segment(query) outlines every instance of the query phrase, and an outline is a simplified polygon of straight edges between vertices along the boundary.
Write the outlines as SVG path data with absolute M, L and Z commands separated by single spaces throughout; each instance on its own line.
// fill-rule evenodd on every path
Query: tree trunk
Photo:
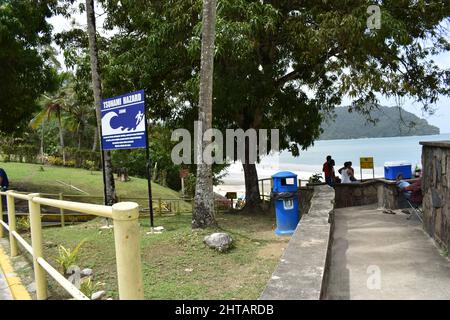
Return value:
M 78 140 L 78 148 L 77 148 L 79 152 L 81 150 L 82 142 L 83 128 L 84 127 L 80 125 L 78 128 L 77 132 Z
M 243 211 L 251 213 L 261 213 L 264 211 L 262 206 L 262 202 L 260 196 L 259 184 L 257 171 L 255 163 L 250 163 L 254 161 L 254 159 L 250 159 L 250 148 L 255 147 L 250 145 L 249 139 L 245 139 L 244 143 L 245 147 L 244 158 L 242 159 L 244 172 L 245 184 L 246 193 L 245 204 Z
M 203 148 L 197 148 L 202 151 L 211 141 L 203 141 L 203 133 L 207 130 L 212 127 L 212 106 L 213 84 L 215 28 L 216 22 L 216 0 L 203 0 L 203 16 L 201 60 L 200 83 L 199 106 L 199 121 L 203 127 L 198 131 L 197 144 L 203 144 Z M 204 163 L 202 155 L 200 151 L 197 157 L 197 175 L 195 195 L 195 207 L 193 211 L 192 228 L 205 228 L 216 224 L 214 212 L 213 174 L 211 165 Z
M 62 123 L 61 116 L 61 112 L 59 109 L 58 114 L 58 125 L 59 131 L 60 145 L 62 153 L 63 161 L 63 165 L 66 165 L 66 156 L 65 152 L 64 135 Z
M 44 164 L 44 137 L 45 121 L 43 121 L 41 125 L 41 135 L 40 148 L 41 160 L 41 164 Z
M 94 4 L 94 0 L 86 0 L 87 28 L 89 40 L 90 60 L 91 64 L 92 82 L 96 109 L 97 131 L 98 138 L 101 139 L 101 135 L 99 133 L 101 129 L 101 114 L 100 109 L 102 92 L 100 75 L 99 71 L 98 52 L 96 33 L 95 17 Z M 105 179 L 105 204 L 110 205 L 114 204 L 116 201 L 116 195 L 114 178 L 112 168 L 111 156 L 109 151 L 100 151 L 103 152 Z
M 98 133 L 98 129 L 96 128 L 95 127 L 94 134 L 94 138 L 93 143 L 92 150 L 94 153 L 97 149 L 97 144 L 99 141 Z
M 260 213 L 263 211 L 261 198 L 260 197 L 260 192 L 259 187 L 258 176 L 256 168 L 256 164 L 251 164 L 245 163 L 243 165 L 245 180 L 246 197 L 245 201 L 246 201 L 244 209 L 246 211 L 254 213 Z

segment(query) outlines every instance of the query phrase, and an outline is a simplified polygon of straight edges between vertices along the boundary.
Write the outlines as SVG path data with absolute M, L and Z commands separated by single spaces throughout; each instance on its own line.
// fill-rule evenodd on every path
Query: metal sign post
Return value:
M 150 224 L 153 229 L 153 217 L 152 196 L 151 183 L 150 162 L 145 103 L 145 90 L 141 90 L 102 100 L 101 105 L 101 114 L 102 118 L 101 123 L 101 138 L 102 150 L 118 150 L 142 148 L 146 148 L 146 156 L 148 161 L 147 166 L 148 191 L 149 195 Z
M 148 132 L 146 132 L 146 149 L 147 169 L 147 173 L 149 200 L 150 223 L 150 226 L 153 230 L 154 226 L 154 214 L 153 209 L 152 190 L 151 182 L 152 176 L 151 171 L 152 167 L 151 165 L 150 150 L 149 152 L 150 147 L 149 143 Z M 148 118 L 146 117 L 145 121 Z
M 371 169 L 373 173 L 373 177 L 375 180 L 374 163 L 374 158 L 372 157 L 361 157 L 360 160 L 360 165 L 361 181 L 363 181 L 363 177 L 362 175 L 363 169 Z
M 189 174 L 189 169 L 182 169 L 180 170 L 179 171 L 179 176 L 181 180 L 182 194 L 184 198 L 185 195 L 185 185 L 184 180 Z

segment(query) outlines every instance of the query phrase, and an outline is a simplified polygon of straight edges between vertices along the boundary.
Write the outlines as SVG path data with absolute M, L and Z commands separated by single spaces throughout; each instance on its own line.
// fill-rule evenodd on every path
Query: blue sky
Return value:
M 420 104 L 416 103 L 411 99 L 405 100 L 403 108 L 408 111 L 413 113 L 420 117 L 425 119 L 431 124 L 440 128 L 441 133 L 450 133 L 450 97 L 441 96 L 439 100 L 436 104 L 435 113 L 431 115 L 424 113 Z M 450 69 L 450 53 L 447 53 L 436 56 L 433 59 L 440 68 L 446 69 Z M 383 97 L 380 97 L 380 104 L 384 106 L 395 106 L 397 102 L 393 99 L 387 99 Z M 349 101 L 345 101 L 345 105 L 349 105 Z

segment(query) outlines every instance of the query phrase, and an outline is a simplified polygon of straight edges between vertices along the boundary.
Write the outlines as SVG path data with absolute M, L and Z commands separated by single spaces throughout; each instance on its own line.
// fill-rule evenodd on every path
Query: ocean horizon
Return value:
M 331 155 L 335 161 L 337 170 L 347 161 L 352 161 L 356 177 L 361 179 L 359 161 L 360 157 L 373 157 L 375 164 L 375 177 L 384 177 L 384 162 L 400 161 L 410 163 L 413 168 L 417 166 L 421 167 L 421 159 L 422 147 L 419 142 L 426 141 L 450 140 L 450 133 L 436 135 L 372 138 L 332 140 L 317 140 L 312 147 L 300 152 L 300 157 L 293 157 L 287 150 L 278 154 L 265 156 L 257 166 L 258 178 L 263 179 L 269 178 L 279 171 L 290 171 L 298 175 L 298 178 L 306 182 L 313 174 L 322 174 L 322 167 L 327 155 Z M 240 161 L 230 165 L 227 169 L 227 175 L 222 179 L 224 183 L 214 187 L 214 191 L 225 196 L 225 192 L 233 191 L 241 195 L 245 194 L 244 173 Z M 364 170 L 361 178 L 373 178 L 372 170 Z M 264 193 L 270 193 L 270 182 L 266 181 Z

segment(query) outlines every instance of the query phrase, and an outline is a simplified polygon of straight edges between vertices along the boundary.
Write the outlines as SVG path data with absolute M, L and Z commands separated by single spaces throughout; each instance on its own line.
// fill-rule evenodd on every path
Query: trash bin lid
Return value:
M 271 177 L 274 178 L 291 178 L 295 177 L 296 179 L 297 175 L 297 174 L 287 171 L 281 171 L 283 172 L 276 173 L 276 174 Z

